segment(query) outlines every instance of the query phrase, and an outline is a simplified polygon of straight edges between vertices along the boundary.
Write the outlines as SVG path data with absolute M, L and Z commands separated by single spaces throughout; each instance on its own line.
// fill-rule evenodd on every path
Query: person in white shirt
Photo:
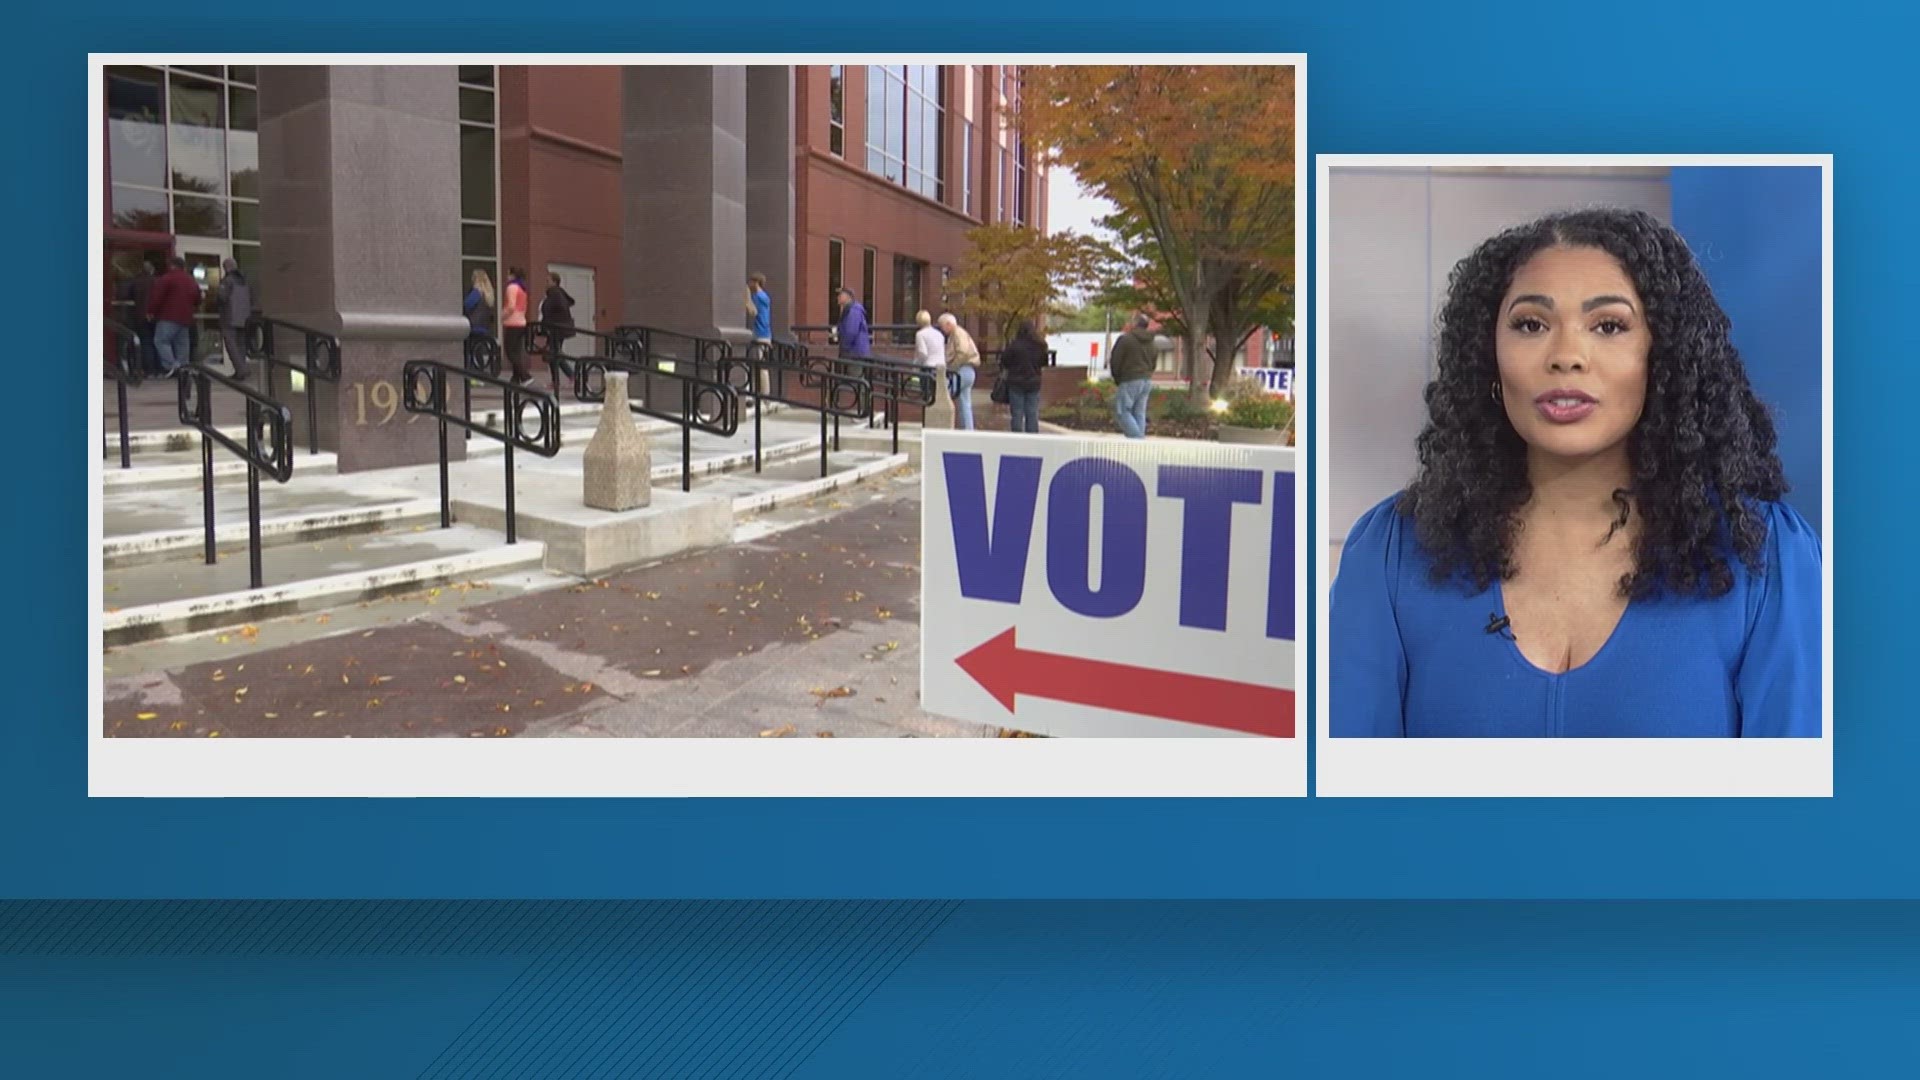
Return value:
M 933 325 L 933 319 L 928 311 L 922 310 L 915 315 L 918 328 L 915 337 L 915 355 L 917 363 L 930 371 L 937 381 L 938 388 L 936 402 L 952 401 L 948 374 L 946 370 L 946 337 L 939 328 Z

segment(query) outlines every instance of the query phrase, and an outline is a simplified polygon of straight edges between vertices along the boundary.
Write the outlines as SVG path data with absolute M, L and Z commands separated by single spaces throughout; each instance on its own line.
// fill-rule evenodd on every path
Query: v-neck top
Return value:
M 1798 513 L 1781 503 L 1760 504 L 1768 528 L 1762 572 L 1754 573 L 1730 554 L 1733 588 L 1717 598 L 1657 596 L 1630 601 L 1608 640 L 1588 662 L 1563 673 L 1550 673 L 1527 660 L 1509 634 L 1499 630 L 1507 613 L 1499 585 L 1479 591 L 1458 582 L 1433 583 L 1430 558 L 1394 497 L 1369 510 L 1350 531 L 1330 597 L 1330 731 L 1336 737 L 1816 737 L 1821 733 L 1821 547 L 1816 533 Z

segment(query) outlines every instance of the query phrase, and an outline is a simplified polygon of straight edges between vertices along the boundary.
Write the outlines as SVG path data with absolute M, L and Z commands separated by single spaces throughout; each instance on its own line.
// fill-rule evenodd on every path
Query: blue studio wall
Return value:
M 1671 174 L 1672 222 L 1693 249 L 1732 325 L 1732 338 L 1743 359 L 1755 391 L 1773 410 L 1779 441 L 1779 452 L 1791 489 L 1786 500 L 1820 531 L 1826 527 L 1821 513 L 1822 211 L 1821 170 L 1816 167 L 1676 167 Z

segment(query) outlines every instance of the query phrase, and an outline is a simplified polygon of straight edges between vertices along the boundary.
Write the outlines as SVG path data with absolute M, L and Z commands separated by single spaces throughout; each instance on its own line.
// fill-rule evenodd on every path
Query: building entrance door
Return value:
M 595 284 L 595 268 L 561 263 L 550 263 L 546 265 L 549 272 L 560 276 L 563 288 L 575 301 L 572 312 L 576 328 L 584 330 L 598 330 L 595 319 L 597 308 Z
M 219 325 L 217 293 L 222 274 L 222 261 L 231 255 L 231 245 L 220 241 L 195 238 L 182 238 L 177 241 L 177 253 L 185 260 L 188 271 L 202 289 L 202 298 L 193 329 L 192 354 L 196 362 L 227 370 Z

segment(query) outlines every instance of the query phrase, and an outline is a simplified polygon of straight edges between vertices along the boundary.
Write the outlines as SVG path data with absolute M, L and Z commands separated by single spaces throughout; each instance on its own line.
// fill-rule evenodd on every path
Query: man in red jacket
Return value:
M 178 375 L 191 359 L 190 327 L 201 302 L 201 288 L 188 272 L 184 258 L 173 256 L 167 270 L 153 284 L 148 294 L 147 315 L 152 321 L 155 347 L 163 370 L 167 375 Z

